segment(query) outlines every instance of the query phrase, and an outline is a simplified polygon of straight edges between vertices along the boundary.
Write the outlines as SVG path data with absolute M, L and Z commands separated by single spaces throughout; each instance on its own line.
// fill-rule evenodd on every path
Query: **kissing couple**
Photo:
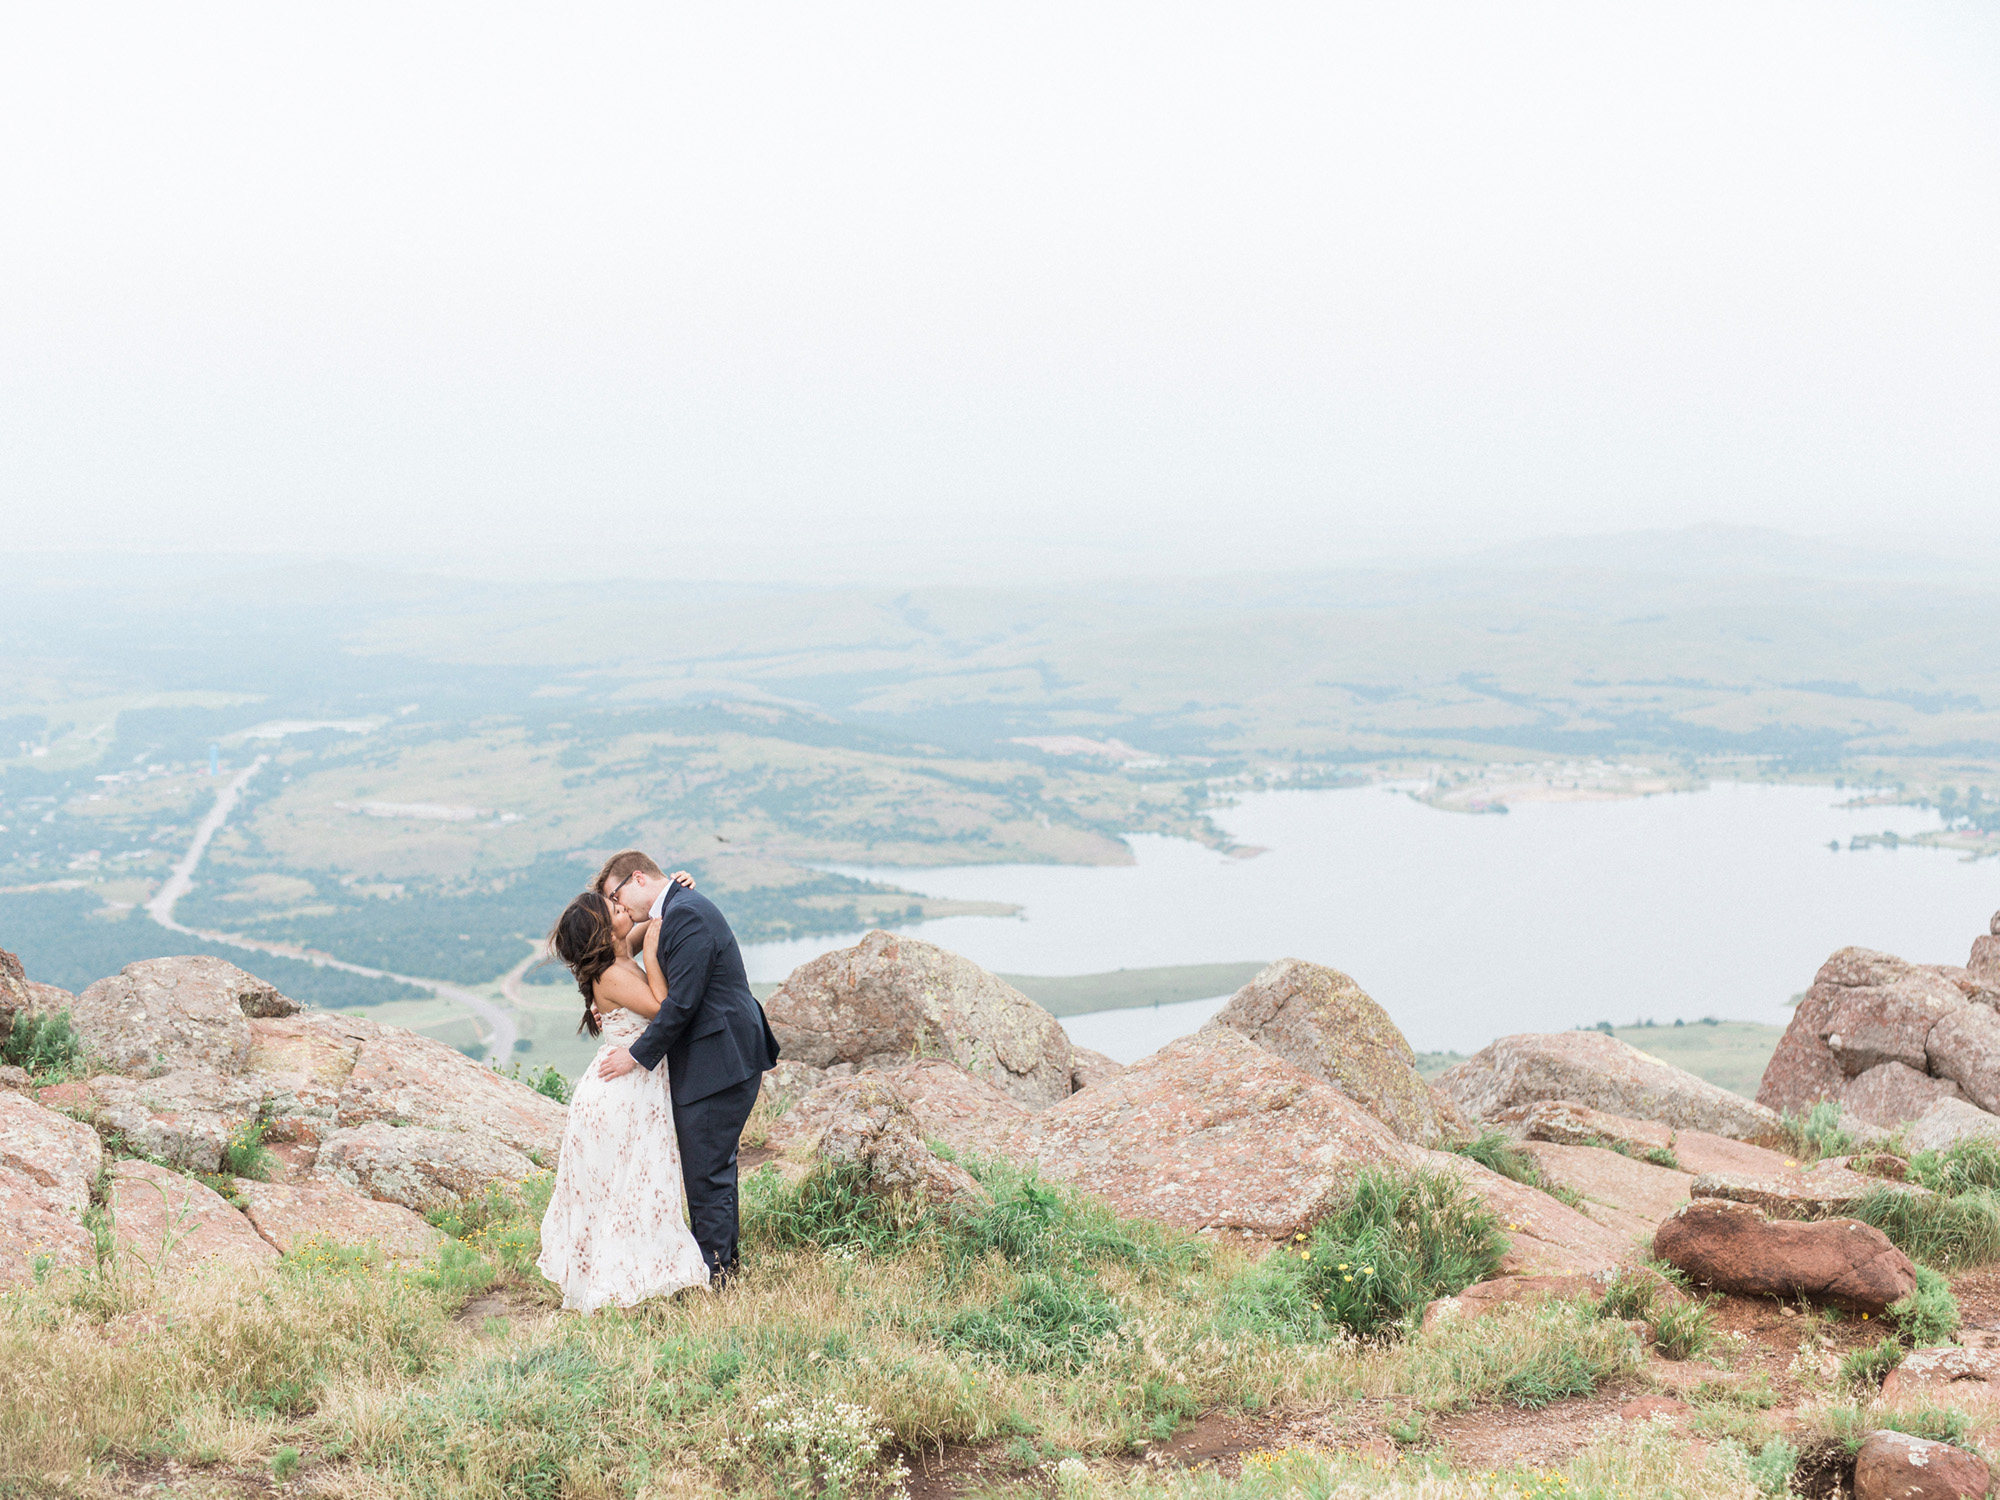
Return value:
M 738 1152 L 741 1133 L 780 1048 L 752 991 L 736 939 L 722 914 L 684 871 L 668 878 L 647 854 L 628 849 L 613 856 L 556 921 L 548 946 L 573 975 L 585 1004 L 581 1025 L 604 1043 L 574 1089 L 553 1192 L 543 1220 L 539 1270 L 563 1291 L 564 1306 L 589 1312 L 606 1303 L 625 1307 L 701 1284 L 719 1292 L 736 1269 L 738 1254 Z

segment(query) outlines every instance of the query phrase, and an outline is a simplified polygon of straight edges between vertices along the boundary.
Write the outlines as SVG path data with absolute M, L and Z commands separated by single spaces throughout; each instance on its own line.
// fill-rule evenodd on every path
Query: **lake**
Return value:
M 1214 816 L 1235 840 L 1268 851 L 1244 860 L 1165 836 L 1133 836 L 1134 865 L 1115 867 L 1023 865 L 839 869 L 934 896 L 1019 903 L 1018 918 L 949 918 L 904 929 L 997 971 L 1047 975 L 1296 956 L 1346 970 L 1384 1006 L 1418 1050 L 1473 1050 L 1500 1034 L 1649 1019 L 1786 1021 L 1793 998 L 1833 949 L 1855 943 L 1927 962 L 1960 963 L 2000 902 L 2000 862 L 1922 848 L 1847 850 L 1849 837 L 1892 830 L 1905 836 L 1937 826 L 1935 813 L 1911 807 L 1839 807 L 1850 794 L 1828 787 L 1722 784 L 1699 792 L 1600 802 L 1525 802 L 1505 816 L 1439 812 L 1390 787 L 1259 793 Z M 1204 1020 L 1199 1002 L 1079 1017 L 1071 1032 L 1087 1045 L 1136 1056 Z M 798 964 L 859 935 L 750 946 L 752 979 L 780 980 Z

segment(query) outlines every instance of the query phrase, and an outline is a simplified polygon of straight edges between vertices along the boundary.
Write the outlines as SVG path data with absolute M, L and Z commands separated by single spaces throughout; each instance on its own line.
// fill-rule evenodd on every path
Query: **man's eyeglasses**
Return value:
M 606 899 L 615 904 L 622 889 L 639 871 L 635 870 L 631 872 L 607 893 Z

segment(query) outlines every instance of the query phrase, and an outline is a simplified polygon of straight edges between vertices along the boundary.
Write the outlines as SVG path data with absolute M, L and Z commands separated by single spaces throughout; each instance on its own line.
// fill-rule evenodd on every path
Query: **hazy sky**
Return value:
M 0 25 L 0 502 L 9 546 L 384 551 L 573 570 L 603 557 L 690 576 L 969 577 L 1326 563 L 1365 550 L 1716 521 L 1959 540 L 2000 530 L 2000 17 L 1992 4 L 1416 4 L 1033 5 L 421 6 L 17 5 Z

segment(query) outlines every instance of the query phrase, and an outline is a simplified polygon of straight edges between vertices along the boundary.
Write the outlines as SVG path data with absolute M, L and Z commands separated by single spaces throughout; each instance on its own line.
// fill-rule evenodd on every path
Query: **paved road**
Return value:
M 514 1018 L 506 1009 L 479 995 L 452 984 L 350 963 L 299 946 L 263 941 L 234 934 L 190 928 L 174 920 L 175 905 L 193 886 L 193 875 L 215 834 L 224 826 L 246 785 L 269 760 L 261 755 L 224 787 L 214 806 L 198 826 L 190 846 L 172 870 L 168 880 L 144 908 L 158 924 L 171 931 L 211 943 L 290 958 L 360 976 L 387 979 L 413 986 L 463 1006 L 486 1028 L 482 1039 L 491 1060 L 502 1063 L 512 1057 L 518 1032 Z
M 172 869 L 168 880 L 146 905 L 145 910 L 159 924 L 177 932 L 189 931 L 174 922 L 173 912 L 178 900 L 192 888 L 192 877 L 209 844 L 233 811 L 245 786 L 268 761 L 268 756 L 260 755 L 234 778 L 218 795 L 215 803 L 199 824 L 189 847 Z

